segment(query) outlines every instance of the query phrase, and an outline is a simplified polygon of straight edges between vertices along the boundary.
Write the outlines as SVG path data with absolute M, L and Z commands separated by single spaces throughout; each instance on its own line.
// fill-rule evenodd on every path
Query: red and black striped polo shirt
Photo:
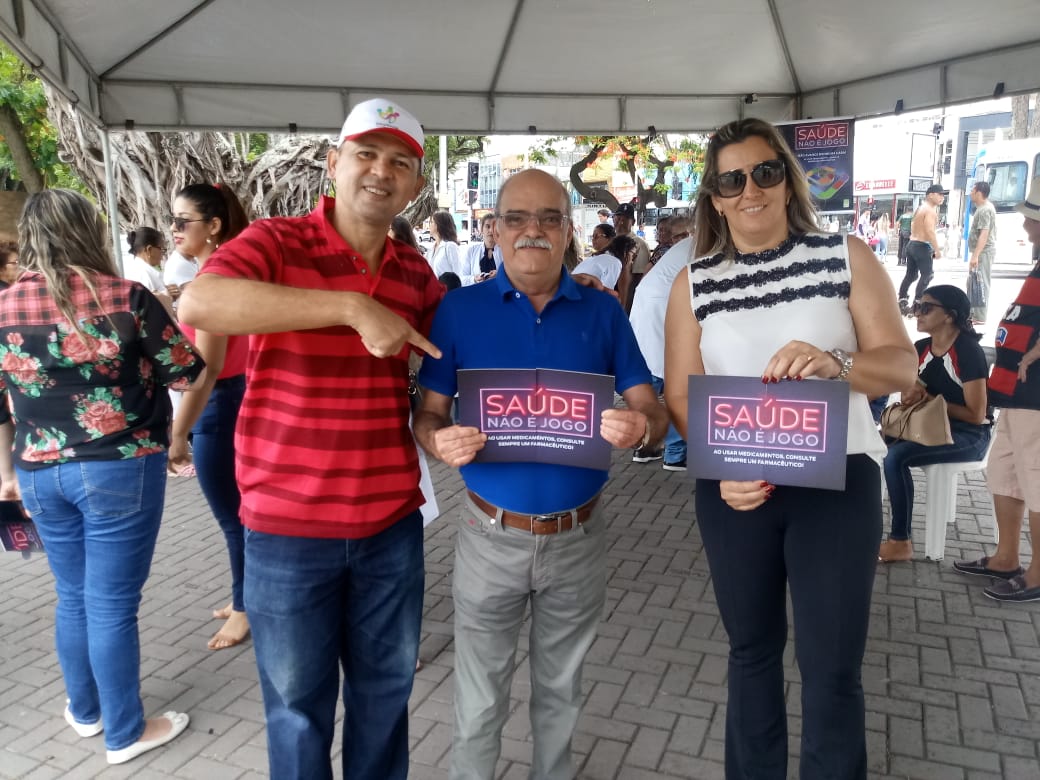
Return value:
M 363 538 L 380 532 L 421 505 L 417 456 L 409 425 L 407 349 L 386 360 L 370 356 L 355 330 L 343 326 L 251 336 L 246 392 L 236 432 L 237 475 L 242 495 L 241 519 L 247 527 L 267 533 L 320 538 Z M 252 223 L 239 237 L 221 247 L 207 262 L 202 272 L 302 288 L 366 293 L 405 319 L 426 335 L 443 292 L 424 257 L 405 245 L 388 239 L 381 264 L 375 275 L 328 221 L 335 201 L 326 197 L 308 217 L 274 218 Z

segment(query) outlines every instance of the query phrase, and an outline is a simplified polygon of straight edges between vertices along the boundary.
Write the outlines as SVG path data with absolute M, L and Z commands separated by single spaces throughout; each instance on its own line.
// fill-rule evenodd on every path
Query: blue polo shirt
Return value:
M 421 385 L 448 397 L 457 392 L 457 369 L 507 369 L 534 368 L 568 370 L 613 375 L 618 394 L 638 384 L 648 384 L 652 381 L 628 320 L 618 301 L 608 294 L 578 285 L 563 268 L 559 288 L 539 315 L 525 294 L 516 290 L 502 269 L 493 280 L 453 290 L 444 298 L 434 318 L 430 340 L 442 350 L 442 359 L 425 358 L 418 378 Z M 460 469 L 466 486 L 492 504 L 511 511 L 528 514 L 546 514 L 581 506 L 599 492 L 608 478 L 608 471 L 551 464 L 522 463 L 470 463 Z

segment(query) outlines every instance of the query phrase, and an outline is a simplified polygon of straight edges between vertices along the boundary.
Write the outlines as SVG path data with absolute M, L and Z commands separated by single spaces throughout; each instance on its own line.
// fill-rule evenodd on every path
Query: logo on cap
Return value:
M 377 109 L 378 116 L 384 121 L 389 124 L 395 123 L 400 116 L 400 114 L 391 104 L 384 109 Z

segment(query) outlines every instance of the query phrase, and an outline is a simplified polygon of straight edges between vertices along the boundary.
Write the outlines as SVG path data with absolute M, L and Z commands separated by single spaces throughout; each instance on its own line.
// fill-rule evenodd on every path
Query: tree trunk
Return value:
M 110 136 L 120 224 L 125 231 L 140 226 L 152 226 L 164 231 L 172 219 L 172 198 L 185 185 L 202 182 L 227 184 L 237 194 L 250 218 L 304 215 L 316 204 L 325 182 L 325 157 L 331 141 L 325 136 L 274 136 L 267 151 L 248 163 L 240 145 L 248 149 L 248 134 L 243 138 L 231 133 L 205 132 L 166 133 L 146 132 L 112 132 Z M 94 126 L 85 122 L 59 94 L 48 91 L 48 114 L 58 133 L 59 153 L 69 162 L 98 204 L 107 204 L 101 135 Z
M 581 173 L 596 160 L 604 145 L 600 144 L 592 147 L 584 157 L 572 165 L 569 172 L 569 180 L 576 191 L 587 201 L 604 203 L 612 211 L 616 210 L 619 204 L 616 198 L 605 188 L 589 185 L 582 180 Z
M 22 124 L 17 114 L 10 105 L 0 105 L 0 134 L 6 142 L 19 177 L 28 192 L 32 193 L 44 190 L 44 181 L 42 173 L 35 167 L 32 155 L 25 140 L 25 132 Z
M 237 194 L 251 220 L 273 216 L 295 216 L 309 213 L 328 186 L 325 161 L 332 142 L 326 135 L 271 135 L 266 150 L 250 162 L 250 134 L 209 132 L 158 133 L 152 132 L 114 132 L 110 133 L 120 224 L 126 229 L 144 225 L 165 229 L 172 219 L 172 197 L 187 184 L 203 182 L 227 184 Z M 61 95 L 48 90 L 48 114 L 57 131 L 60 156 L 76 171 L 98 204 L 107 204 L 101 137 L 95 126 L 85 123 Z M 426 187 L 404 213 L 414 226 L 422 223 L 436 208 L 432 175 L 428 175 Z M 448 169 L 482 150 L 483 137 L 450 136 Z M 436 170 L 436 155 L 428 146 L 425 161 L 428 174 Z
M 1033 106 L 1028 128 L 1028 137 L 1033 138 L 1040 137 L 1040 92 L 1032 94 Z
M 1027 137 L 1027 123 L 1029 103 L 1029 95 L 1017 95 L 1012 97 L 1012 106 L 1011 129 L 1010 134 L 1012 139 L 1021 139 Z

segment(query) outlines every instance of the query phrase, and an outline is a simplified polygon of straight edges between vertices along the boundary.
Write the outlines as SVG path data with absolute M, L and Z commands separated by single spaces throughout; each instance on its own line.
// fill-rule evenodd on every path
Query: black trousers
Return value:
M 718 607 L 730 641 L 725 773 L 728 780 L 787 780 L 787 727 L 784 691 L 783 657 L 788 631 L 786 598 L 789 585 L 794 619 L 796 656 L 802 679 L 801 777 L 807 780 L 861 780 L 867 776 L 864 696 L 860 678 L 870 614 L 870 603 L 882 526 L 880 468 L 866 455 L 852 455 L 848 457 L 845 491 L 779 486 L 763 506 L 749 512 L 735 511 L 722 501 L 718 481 L 697 480 L 695 502 L 698 522 L 711 573 Z
M 918 301 L 929 285 L 933 277 L 933 263 L 932 248 L 929 243 L 912 239 L 906 246 L 906 260 L 907 270 L 899 288 L 898 296 L 900 300 L 907 299 L 910 285 L 920 276 L 915 290 L 914 301 Z

